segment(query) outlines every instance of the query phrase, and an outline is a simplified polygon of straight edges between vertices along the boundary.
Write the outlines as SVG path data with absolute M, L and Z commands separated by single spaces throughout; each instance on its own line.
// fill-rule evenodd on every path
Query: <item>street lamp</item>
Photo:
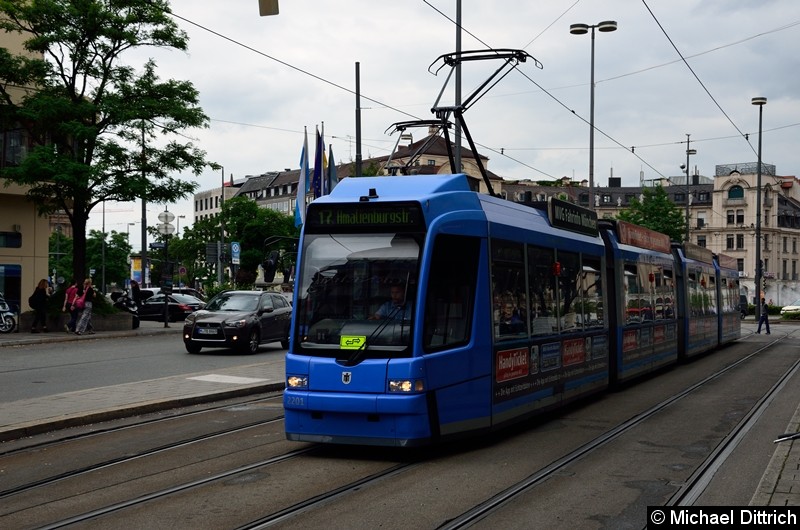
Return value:
M 686 165 L 681 165 L 681 169 L 685 169 L 686 177 L 686 210 L 685 217 L 686 225 L 684 242 L 689 242 L 690 234 L 690 201 L 691 195 L 689 186 L 690 172 L 689 155 L 696 155 L 696 149 L 689 149 L 690 141 L 690 134 L 687 133 Z
M 128 223 L 127 224 L 127 230 L 126 228 L 127 234 L 127 241 L 129 245 L 130 243 L 130 228 L 131 226 L 135 226 L 136 223 L 134 222 L 130 222 Z
M 277 15 L 279 12 L 279 5 L 278 0 L 259 0 L 259 10 L 260 16 L 266 16 Z
M 617 21 L 604 21 L 595 25 L 591 25 L 580 23 L 570 25 L 570 33 L 578 35 L 587 34 L 591 29 L 591 69 L 590 92 L 590 127 L 589 150 L 589 196 L 590 208 L 594 209 L 595 205 L 594 194 L 594 97 L 595 81 L 594 83 L 595 28 L 601 32 L 614 32 L 617 28 Z
M 767 102 L 767 98 L 763 97 L 755 97 L 751 99 L 751 103 L 759 107 L 759 134 L 758 147 L 757 178 L 756 191 L 757 195 L 756 202 L 756 241 L 755 266 L 756 270 L 755 275 L 755 290 L 756 294 L 755 311 L 756 319 L 759 319 L 761 314 L 761 282 L 763 270 L 761 259 L 761 190 L 762 168 L 762 123 L 763 107 Z

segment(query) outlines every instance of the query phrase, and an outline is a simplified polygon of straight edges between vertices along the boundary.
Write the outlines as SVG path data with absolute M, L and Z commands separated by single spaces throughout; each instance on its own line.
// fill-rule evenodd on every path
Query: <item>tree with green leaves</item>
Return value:
M 113 283 L 122 288 L 125 284 L 125 280 L 130 278 L 130 267 L 129 258 L 132 248 L 127 239 L 127 234 L 114 231 L 105 234 L 97 230 L 90 230 L 87 242 L 87 266 L 95 271 L 93 278 L 93 283 L 100 288 L 102 292 L 107 292 L 107 286 Z M 103 268 L 105 268 L 105 285 L 101 285 L 103 278 Z
M 274 210 L 260 207 L 251 199 L 244 197 L 236 197 L 224 203 L 222 213 L 228 240 L 239 242 L 242 249 L 236 282 L 251 283 L 255 281 L 257 268 L 265 259 L 272 250 L 282 250 L 285 258 L 281 266 L 285 268 L 295 263 L 296 239 L 299 235 L 299 231 L 294 225 L 294 217 Z M 268 248 L 264 246 L 268 238 L 274 238 L 275 243 Z
M 179 178 L 179 173 L 189 171 L 198 176 L 208 164 L 204 153 L 178 133 L 186 129 L 207 126 L 209 120 L 198 104 L 198 93 L 189 81 L 159 80 L 154 60 L 147 61 L 139 70 L 122 62 L 124 53 L 143 46 L 187 50 L 188 38 L 170 16 L 168 0 L 0 0 L 0 29 L 24 35 L 26 55 L 15 55 L 0 47 L 0 114 L 5 124 L 14 123 L 26 130 L 30 150 L 18 166 L 3 168 L 0 178 L 28 187 L 27 195 L 42 215 L 64 211 L 73 225 L 73 277 L 83 279 L 87 271 L 86 223 L 93 208 L 105 201 L 130 201 L 137 199 L 168 204 L 191 194 L 198 184 Z M 28 86 L 22 99 L 16 102 L 8 90 Z
M 682 211 L 671 202 L 665 190 L 660 185 L 653 188 L 643 188 L 641 201 L 638 197 L 632 199 L 629 206 L 618 214 L 617 218 L 629 222 L 660 232 L 669 236 L 671 240 L 680 242 L 684 240 L 686 221 Z

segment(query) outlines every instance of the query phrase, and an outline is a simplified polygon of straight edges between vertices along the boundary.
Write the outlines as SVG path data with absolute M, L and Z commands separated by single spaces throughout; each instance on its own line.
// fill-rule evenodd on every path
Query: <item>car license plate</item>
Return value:
M 205 335 L 215 335 L 217 334 L 217 330 L 213 328 L 200 328 L 197 330 L 198 334 Z

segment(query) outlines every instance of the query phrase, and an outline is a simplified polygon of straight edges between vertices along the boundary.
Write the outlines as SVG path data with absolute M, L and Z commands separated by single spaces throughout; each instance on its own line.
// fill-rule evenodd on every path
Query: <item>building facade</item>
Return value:
M 645 187 L 662 186 L 675 206 L 681 209 L 688 220 L 686 228 L 690 241 L 715 253 L 728 255 L 737 261 L 741 291 L 752 304 L 759 293 L 774 305 L 787 305 L 800 299 L 800 181 L 795 176 L 777 176 L 774 165 L 762 164 L 762 195 L 761 251 L 764 280 L 759 291 L 755 284 L 756 256 L 757 163 L 716 165 L 715 176 L 685 175 L 640 182 L 640 186 L 624 187 L 619 177 L 610 177 L 607 186 L 596 186 L 594 208 L 600 218 L 614 218 L 634 200 L 641 198 Z M 365 160 L 364 167 L 374 164 L 382 169 L 381 174 L 439 174 L 451 172 L 444 139 L 431 141 L 421 152 L 419 148 L 434 134 L 430 131 L 429 136 L 417 143 L 410 139 L 392 155 Z M 590 208 L 587 181 L 575 181 L 565 177 L 548 186 L 529 180 L 506 180 L 488 172 L 494 193 L 511 201 L 526 203 L 545 201 L 552 196 Z M 295 210 L 297 186 L 301 171 L 287 169 L 248 177 L 235 191 L 235 195 L 249 197 L 263 207 L 291 215 Z M 464 149 L 462 153 L 462 169 L 469 175 L 474 191 L 488 192 L 471 151 Z M 214 211 L 209 207 L 202 209 L 211 195 L 221 195 L 218 189 L 195 195 L 195 219 Z M 336 165 L 339 179 L 348 178 L 354 174 L 354 163 Z M 488 159 L 481 157 L 482 162 L 488 171 Z M 306 197 L 308 203 L 312 198 L 310 192 Z
M 49 278 L 48 265 L 49 231 L 47 218 L 38 215 L 35 205 L 25 199 L 27 188 L 15 185 L 6 186 L 6 182 L 0 178 L 0 291 L 10 304 L 16 304 L 22 310 L 27 310 L 27 298 L 41 278 Z M 18 123 L 0 122 L 0 167 L 10 167 L 19 164 L 28 152 L 28 137 L 23 127 Z M 0 47 L 7 48 L 13 55 L 26 53 L 22 45 L 24 37 L 20 34 L 0 32 Z M 5 87 L 13 101 L 18 101 L 24 96 L 26 88 Z

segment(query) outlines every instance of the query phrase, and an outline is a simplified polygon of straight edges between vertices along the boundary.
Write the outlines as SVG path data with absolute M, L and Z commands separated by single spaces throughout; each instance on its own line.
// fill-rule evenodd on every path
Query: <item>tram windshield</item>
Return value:
M 351 359 L 404 356 L 410 344 L 413 331 L 412 318 L 416 308 L 415 300 L 420 256 L 420 245 L 414 235 L 393 233 L 349 234 L 305 234 L 302 265 L 297 281 L 296 328 L 295 347 L 307 354 Z

